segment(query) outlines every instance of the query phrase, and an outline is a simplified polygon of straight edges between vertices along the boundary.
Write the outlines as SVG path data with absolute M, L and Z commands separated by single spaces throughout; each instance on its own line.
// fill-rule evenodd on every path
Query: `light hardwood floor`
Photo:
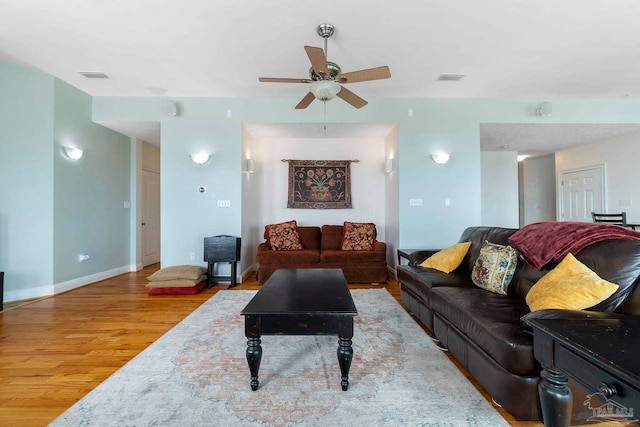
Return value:
M 158 269 L 160 265 L 154 265 L 135 273 L 126 274 L 79 288 L 56 296 L 39 300 L 3 311 L 0 315 L 0 426 L 44 426 L 50 422 L 183 319 L 225 285 L 220 285 L 196 295 L 180 296 L 146 296 L 146 277 Z M 384 287 L 401 303 L 399 286 L 395 279 L 384 285 L 349 285 L 354 289 Z M 521 427 L 542 427 L 540 422 L 518 422 L 500 408 L 496 408 L 511 425 Z M 251 278 L 233 289 L 259 289 L 258 283 Z M 456 365 L 484 395 L 490 401 L 486 393 L 452 357 Z

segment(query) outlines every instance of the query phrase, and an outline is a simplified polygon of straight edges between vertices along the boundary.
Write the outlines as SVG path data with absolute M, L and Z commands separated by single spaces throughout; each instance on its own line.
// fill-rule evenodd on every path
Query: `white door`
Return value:
M 153 172 L 143 170 L 142 201 L 142 262 L 144 266 L 160 262 L 160 174 Z
M 592 222 L 591 212 L 604 212 L 604 175 L 603 166 L 597 166 L 584 169 L 560 172 L 561 186 L 561 196 L 560 221 L 569 221 Z

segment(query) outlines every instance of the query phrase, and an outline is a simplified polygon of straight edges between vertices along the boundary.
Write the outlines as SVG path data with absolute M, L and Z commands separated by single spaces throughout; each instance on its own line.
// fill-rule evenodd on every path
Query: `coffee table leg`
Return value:
M 348 389 L 349 383 L 349 376 L 348 376 L 353 356 L 352 340 L 348 338 L 339 337 L 339 345 L 337 351 L 337 355 L 342 377 L 341 378 L 341 382 L 342 390 L 345 391 Z
M 258 377 L 258 373 L 261 361 L 262 354 L 261 339 L 258 337 L 249 337 L 247 343 L 248 346 L 246 352 L 246 356 L 248 363 L 251 375 L 251 380 L 250 384 L 253 391 L 257 390 L 259 385 Z

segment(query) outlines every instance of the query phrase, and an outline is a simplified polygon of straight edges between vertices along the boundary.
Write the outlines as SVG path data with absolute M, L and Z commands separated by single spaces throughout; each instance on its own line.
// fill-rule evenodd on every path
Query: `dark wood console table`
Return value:
M 589 397 L 583 404 L 593 411 L 592 421 L 617 421 L 638 423 L 640 411 L 640 319 L 633 316 L 607 319 L 586 318 L 578 319 L 530 319 L 526 321 L 533 329 L 534 337 L 534 355 L 543 367 L 539 389 L 544 426 L 570 426 L 572 396 L 567 384 L 570 377 L 587 390 Z M 591 402 L 591 396 L 599 398 Z

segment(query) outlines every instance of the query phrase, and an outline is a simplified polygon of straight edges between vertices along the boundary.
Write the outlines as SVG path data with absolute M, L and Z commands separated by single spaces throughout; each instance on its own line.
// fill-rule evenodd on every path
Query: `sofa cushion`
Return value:
M 448 247 L 435 253 L 420 264 L 422 267 L 435 269 L 448 274 L 459 266 L 467 252 L 472 242 L 462 242 Z
M 339 250 L 341 246 L 343 230 L 343 225 L 323 225 L 321 229 L 321 250 L 325 250 L 330 249 Z
M 293 250 L 299 250 L 303 249 L 298 232 L 296 220 L 275 224 L 270 224 L 265 226 L 265 233 L 272 249 L 277 251 L 286 250 L 286 251 Z
M 382 262 L 386 262 L 386 253 L 377 251 L 347 250 L 349 251 L 327 249 L 322 251 L 320 257 L 322 263 L 342 263 L 346 265 L 353 263 Z
M 526 297 L 526 301 L 532 311 L 547 309 L 583 310 L 591 307 L 605 300 L 618 289 L 618 285 L 604 280 L 569 253 L 556 267 L 540 279 L 531 289 Z
M 345 221 L 343 227 L 343 231 L 341 245 L 340 249 L 345 251 L 354 250 L 360 251 L 361 250 L 370 251 L 373 247 L 373 243 L 376 237 L 376 228 L 374 223 L 358 223 Z
M 595 243 L 575 254 L 576 259 L 582 263 L 604 280 L 619 285 L 618 290 L 610 297 L 589 309 L 596 311 L 614 312 L 624 302 L 640 281 L 640 242 L 631 240 L 608 240 Z
M 485 241 L 482 247 L 478 258 L 473 268 L 471 277 L 474 284 L 483 289 L 503 295 L 507 295 L 507 288 L 510 283 L 515 271 L 518 259 L 518 252 L 510 246 L 500 245 Z
M 409 289 L 411 293 L 424 302 L 430 308 L 429 300 L 432 288 L 440 286 L 457 287 L 474 287 L 466 274 L 458 271 L 454 271 L 446 275 L 434 269 L 427 269 L 417 266 L 401 265 L 396 268 L 397 279 L 403 291 Z
M 316 264 L 320 262 L 320 251 L 316 250 L 302 249 L 303 250 L 291 251 L 275 251 L 271 250 L 267 251 L 259 251 L 256 256 L 256 260 L 258 264 L 281 268 L 298 268 L 302 265 Z
M 433 311 L 437 312 L 459 330 L 509 372 L 520 375 L 539 375 L 539 367 L 533 356 L 532 335 L 528 333 L 522 328 L 520 318 L 530 312 L 527 304 L 520 297 L 492 293 L 476 287 L 469 288 L 453 287 L 434 287 L 431 292 L 430 303 Z

